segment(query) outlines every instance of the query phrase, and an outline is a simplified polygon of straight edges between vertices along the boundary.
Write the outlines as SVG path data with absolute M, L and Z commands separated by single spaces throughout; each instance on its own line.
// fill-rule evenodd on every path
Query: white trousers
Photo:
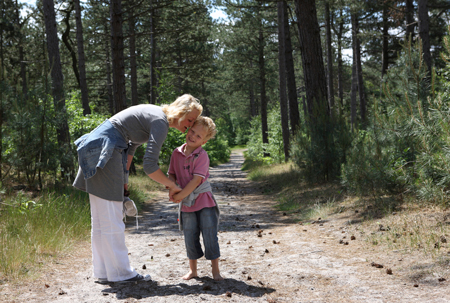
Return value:
M 110 282 L 122 281 L 133 277 L 138 274 L 130 265 L 128 254 L 128 250 L 125 244 L 125 225 L 123 221 L 123 202 L 119 201 L 109 201 L 90 194 L 91 220 L 92 231 L 91 232 L 92 257 L 94 278 L 107 278 Z

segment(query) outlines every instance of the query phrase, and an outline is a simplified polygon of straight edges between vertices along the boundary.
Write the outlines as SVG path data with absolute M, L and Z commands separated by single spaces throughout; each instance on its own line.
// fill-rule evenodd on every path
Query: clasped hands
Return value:
M 169 189 L 169 200 L 175 203 L 179 203 L 183 200 L 182 199 L 179 195 L 182 189 L 177 186 L 173 187 L 169 188 L 171 187 L 166 186 L 166 189 Z

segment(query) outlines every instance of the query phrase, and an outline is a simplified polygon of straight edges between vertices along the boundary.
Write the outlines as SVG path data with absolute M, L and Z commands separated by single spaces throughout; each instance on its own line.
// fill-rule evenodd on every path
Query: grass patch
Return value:
M 54 256 L 71 248 L 72 244 L 80 240 L 88 240 L 90 233 L 90 212 L 87 194 L 71 188 L 67 188 L 56 192 L 46 192 L 36 199 L 21 191 L 14 196 L 3 198 L 1 211 L 0 234 L 0 282 L 17 279 L 24 275 L 33 273 L 38 266 L 49 258 Z
M 264 193 L 274 195 L 277 202 L 276 209 L 291 214 L 295 214 L 295 219 L 299 221 L 310 220 L 320 218 L 326 218 L 328 214 L 338 211 L 339 207 L 337 199 L 343 195 L 339 195 L 339 186 L 335 184 L 329 184 L 312 186 L 304 182 L 301 174 L 292 163 L 274 164 L 268 165 L 262 160 L 257 161 L 246 159 L 247 167 L 249 169 L 248 178 L 255 181 L 259 181 L 264 183 L 263 190 Z
M 368 247 L 375 248 L 384 251 L 392 251 L 418 254 L 446 263 L 450 263 L 450 211 L 435 205 L 424 203 L 410 197 L 396 196 L 378 196 L 362 197 L 345 195 L 342 188 L 338 183 L 318 184 L 312 184 L 304 182 L 299 171 L 291 163 L 266 165 L 262 160 L 256 161 L 247 158 L 245 161 L 249 179 L 263 183 L 263 192 L 272 196 L 278 203 L 275 208 L 290 215 L 294 220 L 305 222 L 321 219 L 322 220 L 332 219 L 341 220 L 347 225 L 361 233 Z
M 135 203 L 139 211 L 141 210 L 144 203 L 152 197 L 148 193 L 154 192 L 165 189 L 164 186 L 154 181 L 145 174 L 142 168 L 137 165 L 137 170 L 136 174 L 130 174 L 129 179 L 129 185 L 130 197 Z M 163 171 L 167 171 L 167 168 L 162 168 Z
M 0 206 L 0 284 L 7 281 L 11 281 L 31 276 L 36 273 L 40 266 L 51 259 L 71 250 L 75 244 L 81 241 L 89 241 L 91 228 L 89 199 L 88 194 L 70 186 L 59 190 L 45 192 L 35 197 L 30 193 L 20 191 L 9 196 L 3 197 Z M 139 169 L 137 175 L 130 175 L 130 197 L 135 203 L 140 212 L 144 203 L 150 198 L 148 193 L 163 189 L 162 185 L 152 180 Z

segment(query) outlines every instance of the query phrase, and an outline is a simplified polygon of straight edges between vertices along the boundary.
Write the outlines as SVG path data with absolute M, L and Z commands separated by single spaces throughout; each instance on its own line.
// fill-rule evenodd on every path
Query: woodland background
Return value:
M 307 182 L 340 182 L 347 191 L 362 194 L 388 193 L 399 195 L 407 194 L 447 206 L 450 181 L 450 99 L 449 46 L 450 3 L 444 0 L 396 1 L 351 0 L 241 1 L 92 0 L 82 1 L 37 0 L 34 7 L 12 0 L 0 0 L 0 147 L 1 179 L 4 192 L 25 188 L 39 190 L 69 186 L 78 166 L 73 141 L 122 109 L 141 103 L 163 104 L 172 102 L 179 95 L 189 93 L 198 98 L 204 106 L 204 115 L 212 116 L 219 128 L 219 135 L 206 146 L 213 164 L 226 161 L 231 146 L 247 145 L 247 158 L 259 163 L 268 164 L 291 161 Z M 167 163 L 171 151 L 183 141 L 183 135 L 170 131 L 161 156 L 161 164 Z M 227 18 L 212 19 L 212 9 L 222 9 Z M 138 165 L 142 155 L 136 154 Z

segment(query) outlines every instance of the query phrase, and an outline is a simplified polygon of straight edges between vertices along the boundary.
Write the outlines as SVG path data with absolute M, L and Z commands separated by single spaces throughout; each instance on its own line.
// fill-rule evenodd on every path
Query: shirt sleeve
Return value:
M 175 162 L 175 152 L 177 151 L 174 151 L 171 156 L 170 162 L 169 165 L 168 174 L 171 174 L 176 175 L 175 168 L 174 170 Z
M 149 138 L 147 142 L 147 146 L 146 151 L 144 155 L 143 162 L 143 170 L 147 175 L 152 173 L 159 169 L 158 161 L 162 146 L 167 136 L 168 132 L 168 127 L 166 123 L 161 120 L 157 120 L 152 123 Z
M 209 158 L 206 152 L 201 152 L 203 153 L 199 153 L 198 158 L 195 162 L 195 165 L 193 171 L 193 175 L 196 175 L 206 178 L 209 170 L 209 166 L 210 162 Z

